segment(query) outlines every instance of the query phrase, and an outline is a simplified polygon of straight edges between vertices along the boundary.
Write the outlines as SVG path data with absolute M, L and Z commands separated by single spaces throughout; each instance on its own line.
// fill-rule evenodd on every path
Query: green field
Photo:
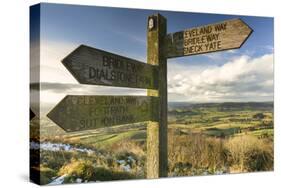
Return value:
M 232 107 L 231 103 L 219 104 L 214 103 L 204 106 L 204 104 L 184 105 L 180 106 L 180 108 L 175 105 L 171 105 L 169 112 L 169 127 L 172 128 L 179 129 L 181 133 L 201 133 L 210 136 L 220 137 L 224 137 L 235 136 L 255 132 L 259 132 L 261 134 L 252 134 L 257 136 L 266 136 L 270 137 L 273 136 L 273 107 L 272 103 L 262 103 L 262 105 L 258 103 L 242 103 L 240 108 L 239 106 Z M 271 132 L 271 134 L 267 133 Z
M 168 144 L 169 176 L 178 176 L 231 173 L 273 170 L 273 142 L 274 138 L 273 107 L 273 103 L 269 102 L 262 103 L 211 103 L 201 104 L 179 103 L 169 103 L 168 114 Z M 34 171 L 41 171 L 41 180 L 43 184 L 48 184 L 60 177 L 64 177 L 63 183 L 83 181 L 84 182 L 144 178 L 146 177 L 146 170 L 145 166 L 146 156 L 146 123 L 140 123 L 101 128 L 94 130 L 71 133 L 66 133 L 55 124 L 50 121 L 47 117 L 40 118 L 40 128 L 36 119 L 31 122 L 31 141 L 43 143 L 45 148 L 40 150 L 41 156 L 41 165 L 34 164 Z M 31 150 L 36 154 L 37 150 Z M 82 171 L 88 172 L 85 175 Z

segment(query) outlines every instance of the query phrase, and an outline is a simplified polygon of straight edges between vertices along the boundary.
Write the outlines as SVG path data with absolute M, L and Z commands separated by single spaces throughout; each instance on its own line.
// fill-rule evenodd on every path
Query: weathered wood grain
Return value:
M 141 122 L 146 121 L 158 121 L 158 115 L 157 117 L 158 107 L 158 97 L 136 96 L 94 96 L 72 95 L 68 95 L 54 108 L 47 115 L 50 119 L 63 129 L 68 132 L 87 130 L 124 124 Z
M 153 78 L 157 77 L 157 69 L 155 66 L 151 65 L 132 59 L 94 48 L 83 45 L 81 45 L 61 61 L 64 65 L 76 79 L 79 83 L 83 84 L 100 85 L 109 86 L 128 87 L 132 88 L 157 89 L 158 87 L 157 80 Z
M 148 64 L 154 65 L 158 65 L 158 90 L 148 90 L 147 93 L 148 96 L 157 96 L 159 99 L 159 110 L 158 114 L 159 120 L 158 122 L 149 122 L 147 128 L 147 178 L 151 178 L 166 177 L 168 168 L 167 151 L 167 60 L 165 56 L 164 45 L 164 41 L 166 34 L 166 19 L 159 14 L 149 16 L 148 20 L 147 43 L 147 60 Z
M 206 53 L 233 49 L 240 48 L 250 35 L 253 30 L 244 22 L 240 19 L 233 19 L 217 23 L 193 28 L 178 32 L 167 34 L 165 41 L 165 47 L 166 57 L 169 58 L 187 56 Z

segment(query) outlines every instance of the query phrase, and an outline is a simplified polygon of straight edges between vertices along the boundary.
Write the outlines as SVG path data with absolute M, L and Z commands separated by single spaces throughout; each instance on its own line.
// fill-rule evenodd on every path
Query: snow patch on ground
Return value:
M 30 149 L 39 149 L 49 151 L 76 151 L 91 154 L 97 152 L 92 149 L 84 148 L 80 148 L 72 146 L 69 144 L 60 143 L 42 142 L 41 143 L 35 142 L 30 142 Z
M 50 183 L 47 185 L 58 185 L 63 184 L 65 177 L 69 176 L 66 174 L 64 175 L 63 175 L 55 179 Z

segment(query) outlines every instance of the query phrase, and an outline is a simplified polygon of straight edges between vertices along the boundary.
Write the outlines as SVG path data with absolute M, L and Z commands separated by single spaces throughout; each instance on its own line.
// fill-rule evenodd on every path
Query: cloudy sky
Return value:
M 167 18 L 168 33 L 179 31 L 189 28 L 222 21 L 234 18 L 240 18 L 248 24 L 254 31 L 250 37 L 240 49 L 171 59 L 168 60 L 168 101 L 200 102 L 251 101 L 273 101 L 273 18 L 230 15 L 206 14 L 163 11 L 107 8 L 86 6 L 78 6 L 51 4 L 41 4 L 40 62 L 41 100 L 46 107 L 51 108 L 67 94 L 104 95 L 145 95 L 147 90 L 98 86 L 80 85 L 62 64 L 61 60 L 79 45 L 83 44 L 146 62 L 146 22 L 148 16 L 158 12 Z M 35 26 L 31 28 L 31 44 L 38 40 L 38 36 L 33 33 Z M 31 14 L 31 21 L 37 20 Z M 36 71 L 36 67 L 31 67 L 31 71 Z M 32 49 L 39 47 L 32 45 Z

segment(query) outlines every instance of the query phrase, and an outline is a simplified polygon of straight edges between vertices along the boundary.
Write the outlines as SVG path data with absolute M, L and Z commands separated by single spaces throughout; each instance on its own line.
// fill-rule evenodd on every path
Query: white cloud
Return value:
M 168 89 L 170 100 L 177 100 L 179 95 L 181 100 L 200 102 L 235 101 L 254 101 L 273 100 L 273 53 L 256 58 L 251 58 L 247 56 L 241 56 L 221 66 L 212 66 L 196 68 L 180 66 L 176 68 L 179 71 L 171 71 L 169 74 L 169 91 Z
M 61 62 L 61 60 L 74 50 L 74 49 L 80 45 L 81 44 L 76 44 L 63 42 L 59 42 L 43 40 L 40 45 L 40 81 L 43 82 L 53 82 L 58 83 L 56 82 L 71 83 L 77 83 L 77 82 L 73 77 L 67 70 L 63 65 Z
M 227 58 L 231 58 L 229 57 L 236 55 L 238 51 L 237 49 L 233 49 L 231 50 L 224 51 L 220 51 L 213 53 L 209 53 L 203 54 L 201 55 L 209 58 L 209 59 L 217 61 L 224 60 Z

